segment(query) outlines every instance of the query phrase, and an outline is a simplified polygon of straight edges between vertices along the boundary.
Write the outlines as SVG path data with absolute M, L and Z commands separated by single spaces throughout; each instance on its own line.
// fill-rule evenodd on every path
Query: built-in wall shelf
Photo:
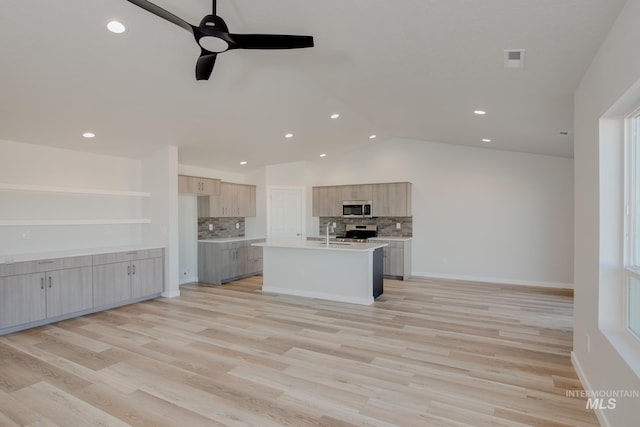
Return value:
M 30 192 L 53 193 L 88 195 L 118 196 L 131 197 L 150 197 L 152 193 L 146 192 L 125 191 L 119 190 L 91 189 L 85 188 L 57 187 L 53 186 L 35 185 L 14 184 L 0 183 L 0 191 L 23 191 Z
M 152 223 L 150 219 L 139 219 L 98 219 L 78 220 L 74 219 L 68 220 L 0 220 L 0 226 L 56 226 L 79 225 L 116 225 L 139 224 L 147 224 Z

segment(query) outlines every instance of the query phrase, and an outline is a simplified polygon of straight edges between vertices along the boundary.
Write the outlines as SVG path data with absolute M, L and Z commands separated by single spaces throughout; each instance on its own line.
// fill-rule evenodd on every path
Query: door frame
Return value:
M 272 197 L 272 190 L 299 190 L 301 194 L 300 225 L 301 223 L 301 234 L 300 238 L 304 239 L 306 235 L 306 202 L 307 196 L 306 194 L 307 190 L 306 186 L 296 186 L 274 185 L 269 185 L 267 188 L 266 200 L 267 204 L 266 209 L 266 230 L 267 238 L 271 238 L 271 219 Z

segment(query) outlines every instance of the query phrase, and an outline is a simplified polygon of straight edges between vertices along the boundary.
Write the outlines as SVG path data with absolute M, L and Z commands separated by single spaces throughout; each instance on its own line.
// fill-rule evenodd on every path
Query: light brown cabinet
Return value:
M 219 196 L 209 196 L 209 216 L 216 217 L 256 217 L 256 186 L 252 185 L 230 183 L 222 182 Z M 199 208 L 200 214 L 204 212 Z
M 42 260 L 5 265 L 4 271 L 0 271 L 0 275 L 7 275 L 0 279 L 0 330 L 46 319 L 50 319 L 85 310 L 92 307 L 92 300 L 91 257 L 78 257 Z
M 366 184 L 356 185 L 313 187 L 313 202 L 312 215 L 320 217 L 338 217 L 342 215 L 342 201 L 372 201 L 372 216 L 377 217 L 401 217 L 412 216 L 412 205 L 411 200 L 412 184 L 407 182 L 399 183 Z
M 376 238 L 374 239 L 369 239 L 370 242 L 379 242 L 389 245 L 383 248 L 384 256 L 383 271 L 384 277 L 407 280 L 411 274 L 412 239 L 400 240 L 386 240 L 383 238 Z
M 251 239 L 231 242 L 198 242 L 198 281 L 203 283 L 214 284 L 222 284 L 239 278 L 258 274 L 262 272 L 262 248 L 250 246 L 252 243 L 263 242 L 265 239 Z
M 164 288 L 163 248 L 136 251 L 98 254 L 0 264 L 0 335 L 84 314 L 96 312 L 108 308 L 158 296 Z
M 188 193 L 200 195 L 216 195 L 220 194 L 220 189 L 221 181 L 217 179 L 198 177 L 183 175 L 178 175 L 178 189 L 179 193 Z
M 341 205 L 342 201 L 371 201 L 373 194 L 373 185 L 367 184 L 360 185 L 349 185 L 341 186 L 337 187 L 338 197 L 338 201 Z
M 161 293 L 164 286 L 163 279 L 164 275 L 162 255 L 163 251 L 159 249 L 153 249 L 98 255 L 93 256 L 93 284 L 94 294 L 93 303 L 94 307 L 106 306 L 126 301 Z
M 338 198 L 338 186 L 324 186 L 322 187 L 313 187 L 312 192 L 313 192 L 312 213 L 313 216 L 324 217 L 336 217 L 342 215 L 341 204 Z
M 403 217 L 412 216 L 412 205 L 411 200 L 412 184 L 407 182 L 391 183 L 377 184 L 373 185 L 372 209 L 374 217 Z

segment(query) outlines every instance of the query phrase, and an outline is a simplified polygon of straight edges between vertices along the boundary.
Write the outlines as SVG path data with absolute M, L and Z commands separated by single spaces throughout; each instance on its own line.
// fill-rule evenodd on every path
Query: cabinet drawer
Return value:
M 105 254 L 93 255 L 93 264 L 96 265 L 108 264 L 115 263 L 131 261 L 149 258 L 149 250 L 133 250 L 135 251 L 118 252 Z
M 90 254 L 86 256 L 81 256 L 65 258 L 63 260 L 63 268 L 66 269 L 86 267 L 91 267 L 93 264 L 93 258 Z
M 26 261 L 24 262 L 18 262 L 14 263 L 0 264 L 0 277 L 4 277 L 25 274 L 36 273 L 36 266 L 35 261 Z
M 36 272 L 54 271 L 63 269 L 63 259 L 56 259 L 40 260 L 36 261 Z
M 146 251 L 147 253 L 147 258 L 159 258 L 163 256 L 163 250 L 162 248 L 158 248 L 156 249 L 151 249 Z

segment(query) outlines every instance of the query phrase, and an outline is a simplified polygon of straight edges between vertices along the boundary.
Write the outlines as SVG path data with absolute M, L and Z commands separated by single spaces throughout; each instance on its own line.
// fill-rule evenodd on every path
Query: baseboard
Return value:
M 179 285 L 181 285 L 189 283 L 193 283 L 198 281 L 198 278 L 194 276 L 181 276 L 180 278 Z
M 585 391 L 592 392 L 593 390 L 577 358 L 576 354 L 572 350 L 571 355 L 571 360 L 572 364 L 581 383 Z M 597 418 L 599 422 L 602 427 L 611 427 L 611 424 L 606 417 L 605 412 L 601 409 L 595 409 L 594 411 Z
M 457 275 L 423 272 L 412 272 L 412 277 L 428 279 L 439 279 L 452 280 L 467 281 L 489 283 L 539 287 L 566 289 L 572 289 L 574 288 L 573 284 L 567 283 L 546 282 L 512 279 L 478 276 L 473 276 Z
M 162 292 L 161 296 L 167 298 L 172 298 L 179 297 L 180 295 L 180 291 L 181 290 L 178 289 L 174 290 Z
M 349 297 L 338 295 L 316 292 L 300 290 L 292 290 L 287 288 L 271 287 L 263 285 L 262 290 L 263 292 L 289 295 L 303 297 L 319 299 L 363 305 L 372 305 L 374 301 L 373 296 L 367 298 Z

